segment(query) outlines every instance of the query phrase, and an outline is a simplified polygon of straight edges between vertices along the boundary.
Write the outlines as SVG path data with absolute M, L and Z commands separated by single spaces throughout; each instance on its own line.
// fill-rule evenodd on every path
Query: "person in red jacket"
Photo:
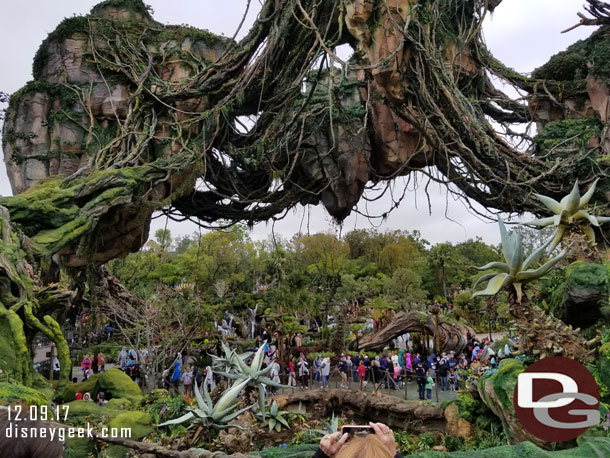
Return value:
M 364 364 L 364 359 L 363 357 L 360 361 L 357 370 L 358 378 L 364 385 L 366 382 L 366 367 Z
M 289 386 L 292 387 L 296 387 L 297 386 L 296 379 L 295 368 L 294 363 L 292 357 L 289 362 Z

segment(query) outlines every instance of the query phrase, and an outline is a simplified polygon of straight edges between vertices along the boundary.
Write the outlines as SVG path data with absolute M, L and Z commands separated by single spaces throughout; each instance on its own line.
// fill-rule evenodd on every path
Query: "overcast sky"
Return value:
M 559 32 L 577 22 L 576 13 L 582 11 L 583 0 L 505 0 L 485 23 L 484 32 L 488 46 L 496 56 L 506 64 L 521 72 L 529 72 L 546 62 L 551 55 L 563 50 L 572 43 L 588 36 L 594 29 L 590 27 L 580 27 L 566 35 Z M 3 63 L 0 75 L 0 91 L 13 93 L 31 79 L 32 59 L 41 42 L 63 18 L 78 14 L 85 14 L 98 2 L 91 0 L 22 0 L 4 2 L 0 19 L 0 57 Z M 427 199 L 421 191 L 414 192 L 413 185 L 399 208 L 393 211 L 385 221 L 376 220 L 372 221 L 357 215 L 350 216 L 343 224 L 342 233 L 355 228 L 369 228 L 418 230 L 433 243 L 448 241 L 457 243 L 480 235 L 488 243 L 498 243 L 497 226 L 472 216 L 461 202 L 456 201 L 437 185 L 430 188 L 432 211 L 429 215 Z M 245 9 L 246 0 L 149 0 L 158 21 L 171 24 L 187 24 L 229 36 L 233 35 Z M 275 233 L 289 238 L 296 232 L 340 231 L 321 206 L 304 208 L 300 206 L 285 219 L 275 224 Z M 368 210 L 368 214 L 383 214 L 390 206 L 389 197 L 365 208 L 364 201 L 360 205 L 361 211 Z M 193 224 L 169 222 L 169 227 L 174 234 L 189 234 L 197 229 Z M 10 195 L 11 191 L 3 164 L 0 160 L 0 195 Z M 256 239 L 266 239 L 272 226 L 262 222 L 253 229 L 252 236 Z M 240 34 L 244 35 L 260 7 L 258 0 L 252 0 L 253 7 Z M 406 179 L 400 178 L 394 183 L 395 195 L 401 195 Z M 153 221 L 153 229 L 165 226 L 165 217 Z

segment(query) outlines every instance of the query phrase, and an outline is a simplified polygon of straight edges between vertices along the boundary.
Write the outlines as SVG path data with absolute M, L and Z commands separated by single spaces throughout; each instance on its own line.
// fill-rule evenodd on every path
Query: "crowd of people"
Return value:
M 465 374 L 482 375 L 488 370 L 496 367 L 500 356 L 510 356 L 510 347 L 507 343 L 497 355 L 493 348 L 493 342 L 486 338 L 480 340 L 469 334 L 466 348 L 459 354 L 448 352 L 423 354 L 405 349 L 385 351 L 375 355 L 362 353 L 344 354 L 333 356 L 318 354 L 312 358 L 302 352 L 298 356 L 292 355 L 283 364 L 278 360 L 275 345 L 269 345 L 261 339 L 260 345 L 265 345 L 266 354 L 265 367 L 271 364 L 270 379 L 293 388 L 310 389 L 312 384 L 318 384 L 322 390 L 328 388 L 331 374 L 339 374 L 341 388 L 349 388 L 354 385 L 348 382 L 357 383 L 362 390 L 372 383 L 375 392 L 380 388 L 389 389 L 402 389 L 408 382 L 416 382 L 420 400 L 431 400 L 433 388 L 438 387 L 440 391 L 455 391 L 463 387 Z

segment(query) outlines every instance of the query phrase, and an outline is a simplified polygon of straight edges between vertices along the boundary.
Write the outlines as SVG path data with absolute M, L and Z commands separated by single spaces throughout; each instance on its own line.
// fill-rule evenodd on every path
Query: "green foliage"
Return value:
M 277 431 L 275 432 L 280 432 L 283 428 L 290 429 L 290 412 L 281 410 L 280 411 L 279 406 L 274 399 L 270 406 L 266 406 L 264 412 L 258 411 L 255 412 L 255 417 L 260 420 L 263 426 L 268 427 L 270 432 Z
M 539 79 L 551 79 L 561 81 L 572 81 L 586 78 L 589 73 L 606 81 L 610 76 L 610 68 L 608 64 L 610 60 L 610 52 L 608 48 L 608 43 L 607 30 L 603 28 L 594 32 L 590 37 L 585 40 L 580 40 L 569 47 L 564 51 L 552 56 L 550 60 L 544 65 L 533 72 L 532 77 Z
M 153 12 L 152 7 L 146 4 L 140 0 L 106 0 L 94 6 L 91 10 L 91 14 L 95 15 L 104 9 L 110 7 L 115 8 L 126 9 L 140 14 L 146 18 L 152 19 L 152 14 Z
M 35 389 L 16 383 L 0 383 L 0 404 L 6 405 L 16 403 L 25 404 L 31 406 L 49 406 L 49 400 L 45 394 Z
M 189 407 L 184 397 L 180 395 L 171 395 L 165 390 L 159 389 L 151 393 L 147 398 L 144 407 L 145 411 L 149 413 L 153 417 L 154 423 L 158 424 L 164 421 L 176 419 L 180 417 L 183 411 Z M 110 405 L 111 400 L 107 405 Z
M 559 147 L 563 148 L 574 147 L 582 148 L 587 146 L 591 139 L 601 136 L 602 123 L 599 118 L 576 118 L 550 122 L 538 133 L 534 140 L 534 144 L 536 149 L 537 154 L 544 154 L 555 148 Z

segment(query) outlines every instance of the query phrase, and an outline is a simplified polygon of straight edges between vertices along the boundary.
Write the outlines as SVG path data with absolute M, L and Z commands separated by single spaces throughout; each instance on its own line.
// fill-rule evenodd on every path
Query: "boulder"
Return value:
M 498 370 L 489 376 L 482 376 L 478 382 L 478 393 L 483 401 L 501 421 L 507 439 L 510 444 L 517 444 L 522 442 L 529 441 L 543 448 L 548 448 L 549 444 L 535 437 L 523 428 L 516 415 L 513 402 L 513 397 L 518 375 L 525 370 L 525 366 L 521 361 L 514 359 L 505 359 L 500 362 Z
M 131 435 L 129 438 L 133 440 L 140 440 L 149 434 L 153 431 L 152 422 L 153 424 L 153 419 L 148 413 L 139 411 L 128 411 L 118 415 L 109 421 L 109 428 L 116 428 L 120 431 L 125 428 L 130 430 Z
M 575 328 L 579 327 L 584 328 L 595 324 L 600 319 L 608 317 L 608 271 L 606 266 L 582 261 L 576 261 L 568 266 L 565 271 L 565 281 L 551 294 L 550 307 L 553 314 L 564 322 L 571 325 Z
M 76 393 L 90 393 L 94 400 L 99 392 L 104 392 L 107 399 L 121 398 L 126 400 L 135 405 L 139 403 L 144 396 L 140 388 L 132 379 L 119 369 L 111 369 L 91 376 L 87 381 L 75 383 L 69 385 L 63 397 L 63 401 L 70 401 L 75 399 Z
M 454 401 L 445 408 L 443 413 L 447 423 L 447 434 L 454 437 L 462 437 L 466 439 L 472 438 L 474 435 L 474 427 L 469 421 L 462 417 L 458 406 Z

